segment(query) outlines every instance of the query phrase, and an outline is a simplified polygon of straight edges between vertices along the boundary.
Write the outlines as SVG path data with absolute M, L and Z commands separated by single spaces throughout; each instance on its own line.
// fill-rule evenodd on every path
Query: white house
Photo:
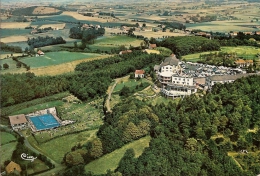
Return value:
M 135 73 L 135 78 L 144 78 L 145 74 L 145 71 L 143 70 L 136 70 Z
M 27 127 L 28 127 L 28 122 L 24 114 L 18 114 L 20 115 L 9 116 L 10 123 L 12 127 L 13 130 L 22 129 L 23 129 Z
M 180 66 L 180 62 L 176 57 L 175 55 L 171 55 L 171 56 L 166 58 L 160 65 L 160 67 L 158 71 L 158 78 L 161 83 L 166 85 L 166 84 L 171 82 L 172 80 L 172 75 L 173 75 L 181 69 Z
M 36 55 L 37 56 L 44 56 L 44 52 L 43 52 L 40 50 L 39 50 Z

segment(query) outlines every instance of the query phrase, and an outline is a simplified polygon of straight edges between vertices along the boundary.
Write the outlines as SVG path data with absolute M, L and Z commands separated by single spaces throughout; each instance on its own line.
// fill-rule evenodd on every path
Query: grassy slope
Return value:
M 71 151 L 71 148 L 79 143 L 83 144 L 94 137 L 95 137 L 97 130 L 90 130 L 92 131 L 87 131 L 79 133 L 68 135 L 63 136 L 40 145 L 41 146 L 38 146 L 32 136 L 28 137 L 28 139 L 31 145 L 35 147 L 38 150 L 42 152 L 47 156 L 51 158 L 55 161 L 59 163 L 63 160 L 64 155 L 68 152 Z
M 1 158 L 0 163 L 1 165 L 5 162 L 4 161 L 12 159 L 11 158 L 12 154 L 16 147 L 17 143 L 18 142 L 13 142 L 3 145 L 2 144 L 0 148 Z
M 115 151 L 105 155 L 102 157 L 92 162 L 85 166 L 85 170 L 93 172 L 95 174 L 105 174 L 108 169 L 113 170 L 114 170 L 117 168 L 120 161 L 124 154 L 127 149 L 133 148 L 135 152 L 135 156 L 138 157 L 141 155 L 144 149 L 145 148 L 149 146 L 149 143 L 151 138 L 152 137 L 148 136 L 128 144 L 119 149 L 115 150 Z
M 12 134 L 5 132 L 1 132 L 1 139 L 0 137 L 1 141 L 1 145 L 3 145 L 12 141 L 15 141 L 16 140 L 15 136 L 12 135 Z

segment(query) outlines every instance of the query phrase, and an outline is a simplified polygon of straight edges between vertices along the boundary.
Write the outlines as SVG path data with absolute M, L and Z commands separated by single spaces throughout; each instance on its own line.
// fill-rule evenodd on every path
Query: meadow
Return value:
M 67 135 L 57 138 L 48 142 L 44 143 L 40 145 L 37 145 L 37 143 L 33 137 L 31 136 L 30 135 L 27 139 L 29 140 L 30 144 L 34 146 L 38 150 L 42 152 L 47 156 L 54 160 L 56 162 L 61 163 L 65 154 L 70 151 L 71 151 L 71 148 L 79 143 L 84 144 L 88 141 L 94 138 L 95 138 L 97 130 L 89 130 L 91 131 L 86 131 L 79 133 Z
M 91 171 L 92 172 L 95 174 L 105 174 L 109 168 L 112 172 L 113 171 L 117 168 L 119 163 L 121 159 L 124 155 L 126 151 L 126 150 L 131 148 L 133 149 L 135 153 L 135 157 L 139 157 L 143 152 L 146 147 L 149 147 L 149 143 L 151 139 L 151 138 L 149 135 L 138 140 L 132 142 L 123 146 L 123 147 L 103 156 L 102 157 L 91 162 L 85 166 L 85 171 L 87 172 Z
M 1 157 L 0 164 L 3 165 L 4 163 L 4 161 L 9 160 L 11 160 L 12 154 L 13 152 L 16 148 L 17 142 L 13 142 L 3 145 L 1 145 L 0 149 Z
M 21 59 L 20 61 L 28 65 L 32 68 L 44 67 L 53 65 L 57 65 L 73 61 L 78 60 L 86 59 L 90 59 L 101 56 L 99 54 L 87 53 L 79 53 L 73 52 L 61 51 L 59 52 L 51 52 L 45 53 L 45 55 L 44 56 L 34 57 L 29 57 Z
M 9 133 L 5 132 L 3 132 L 1 131 L 0 137 L 1 135 L 0 141 L 1 139 L 1 145 L 4 145 L 8 143 L 16 141 L 16 137 L 13 135 Z
M 221 47 L 221 52 L 228 53 L 236 53 L 238 57 L 243 57 L 245 59 L 255 59 L 257 54 L 259 54 L 260 52 L 260 48 L 258 48 L 250 46 L 238 46 L 236 47 Z M 213 53 L 216 52 L 220 52 L 218 51 L 213 51 L 209 52 L 205 52 L 192 54 L 186 55 L 181 57 L 187 61 L 194 62 L 200 61 L 199 60 L 199 56 L 205 54 Z
M 21 35 L 28 34 L 31 32 L 31 29 L 0 29 L 1 37 L 2 38 L 10 36 L 17 36 Z
M 118 83 L 115 87 L 113 93 L 117 93 L 121 91 L 124 86 L 129 87 L 131 89 L 135 89 L 138 84 L 140 87 L 141 82 L 144 86 L 144 88 L 148 86 L 149 84 L 150 86 L 150 82 L 148 80 L 144 79 L 137 80 L 133 79 L 129 79 L 127 80 L 123 80 Z

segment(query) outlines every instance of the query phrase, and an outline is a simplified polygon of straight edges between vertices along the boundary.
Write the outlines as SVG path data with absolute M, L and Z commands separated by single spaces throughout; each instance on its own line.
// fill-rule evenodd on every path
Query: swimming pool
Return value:
M 30 117 L 31 122 L 32 122 L 37 130 L 44 130 L 49 129 L 60 126 L 60 123 L 54 118 L 52 114 L 44 114 L 44 115 L 32 117 Z

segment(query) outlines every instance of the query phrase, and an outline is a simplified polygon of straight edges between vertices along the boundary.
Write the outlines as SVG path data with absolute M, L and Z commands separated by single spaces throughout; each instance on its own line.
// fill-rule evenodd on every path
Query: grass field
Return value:
M 11 58 L 7 58 L 9 59 L 0 59 L 0 64 L 2 67 L 1 74 L 6 73 L 12 73 L 18 71 L 18 72 L 21 71 L 25 71 L 25 68 L 17 68 L 16 66 L 16 62 Z M 9 67 L 10 68 L 6 69 L 3 68 L 3 64 L 5 64 L 5 63 L 9 65 Z
M 126 150 L 132 148 L 135 152 L 135 157 L 139 157 L 142 153 L 145 148 L 148 147 L 149 147 L 149 143 L 152 137 L 148 136 L 146 137 L 145 137 L 135 141 L 128 144 L 127 144 L 121 148 L 114 151 L 108 154 L 107 154 L 100 158 L 91 162 L 85 166 L 85 170 L 86 172 L 90 171 L 97 175 L 100 174 L 105 174 L 108 169 L 109 169 L 112 171 L 113 171 L 117 168 L 119 163 L 121 159 L 124 155 Z
M 13 152 L 16 148 L 17 142 L 13 142 L 3 145 L 1 145 L 0 150 L 1 155 L 0 164 L 3 165 L 4 161 L 9 160 L 11 160 L 11 157 Z
M 236 53 L 238 57 L 243 57 L 245 59 L 252 59 L 256 58 L 256 54 L 260 53 L 260 48 L 258 48 L 250 46 L 239 46 L 237 47 L 221 47 L 221 52 L 232 53 Z M 205 52 L 192 54 L 183 56 L 187 61 L 195 62 L 199 60 L 199 56 L 205 54 L 213 53 L 216 52 L 220 52 L 218 51 L 212 51 L 210 52 Z
M 77 53 L 62 51 L 58 52 L 53 52 L 45 53 L 45 55 L 44 56 L 34 57 L 30 57 L 21 59 L 20 61 L 28 65 L 32 68 L 44 67 L 46 66 L 57 65 L 73 61 L 77 60 L 88 59 L 89 59 L 101 56 L 102 55 L 97 54 L 87 53 Z
M 12 142 L 10 141 L 15 141 L 16 140 L 15 136 L 12 135 L 12 134 L 5 132 L 1 132 L 0 136 L 1 136 L 0 140 L 1 138 L 1 145 L 3 145 Z
M 75 134 L 67 135 L 55 139 L 40 145 L 39 147 L 36 143 L 36 142 L 32 136 L 28 137 L 29 142 L 39 150 L 49 157 L 60 164 L 63 159 L 64 155 L 68 152 L 71 151 L 71 148 L 79 143 L 83 144 L 95 137 L 96 135 L 97 130 L 90 130 L 92 131 L 87 131 Z
M 130 88 L 135 88 L 136 86 L 141 84 L 142 82 L 143 84 L 146 83 L 150 84 L 150 82 L 145 79 L 141 79 L 138 81 L 134 79 L 129 79 L 127 80 L 123 80 L 118 83 L 114 89 L 113 93 L 119 92 L 124 86 L 126 86 Z
M 187 28 L 187 29 L 192 30 L 190 29 L 196 30 L 194 29 L 199 29 L 203 31 L 206 31 L 211 32 L 209 31 L 216 32 L 222 32 L 239 31 L 254 31 L 254 28 L 252 28 L 249 26 L 258 25 L 260 24 L 258 22 L 250 23 L 250 19 L 249 18 L 248 22 L 244 21 L 216 21 L 199 23 L 191 24 L 186 24 Z
M 10 36 L 16 36 L 20 35 L 29 34 L 31 31 L 31 29 L 0 29 L 1 37 L 2 38 Z

